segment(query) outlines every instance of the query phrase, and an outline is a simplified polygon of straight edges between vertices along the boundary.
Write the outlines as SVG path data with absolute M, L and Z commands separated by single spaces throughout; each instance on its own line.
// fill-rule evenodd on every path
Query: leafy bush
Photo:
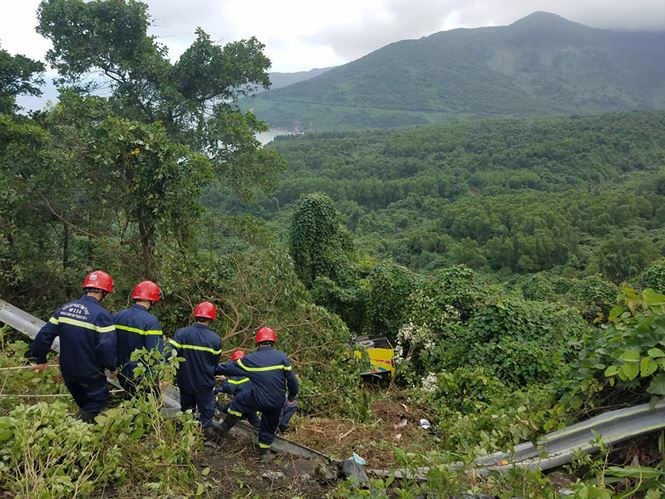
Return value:
M 534 382 L 542 382 L 550 380 L 557 371 L 563 358 L 570 353 L 570 345 L 586 331 L 587 326 L 575 310 L 551 304 L 525 301 L 512 298 L 508 298 L 486 306 L 469 321 L 468 327 L 461 330 L 456 349 L 459 354 L 457 365 L 481 365 L 492 367 L 502 381 L 522 386 Z
M 441 315 L 441 310 L 448 306 L 453 307 L 458 313 L 462 321 L 468 320 L 479 307 L 484 300 L 488 299 L 487 289 L 474 271 L 463 265 L 458 265 L 440 271 L 413 292 L 408 301 L 409 321 L 418 324 L 428 324 L 431 329 L 437 332 L 445 330 L 448 324 L 446 315 Z
M 620 303 L 609 312 L 609 323 L 585 336 L 579 358 L 562 377 L 561 385 L 565 388 L 565 393 L 557 407 L 559 413 L 581 410 L 588 411 L 597 406 L 638 403 L 665 395 L 665 295 L 659 294 L 650 289 L 639 292 L 625 285 L 621 290 Z
M 552 391 L 548 386 L 532 385 L 526 388 L 516 390 L 511 386 L 501 381 L 490 368 L 482 366 L 456 368 L 454 371 L 444 371 L 432 376 L 432 382 L 416 392 L 418 399 L 433 409 L 439 430 L 442 434 L 442 444 L 445 449 L 458 452 L 466 452 L 474 456 L 511 446 L 529 438 L 539 431 L 548 416 L 548 411 L 553 401 Z
M 652 263 L 642 274 L 639 279 L 641 289 L 645 289 L 650 288 L 660 293 L 665 293 L 665 258 L 662 258 Z
M 404 267 L 390 263 L 378 264 L 370 273 L 366 279 L 367 287 L 365 332 L 372 336 L 384 336 L 392 340 L 396 340 L 399 329 L 406 322 L 407 301 L 410 294 L 415 290 L 419 280 L 416 274 Z
M 121 466 L 122 451 L 116 443 L 107 441 L 96 427 L 69 416 L 67 404 L 59 402 L 49 404 L 41 402 L 33 406 L 19 405 L 7 416 L 0 418 L 0 481 L 9 489 L 25 497 L 62 497 L 89 494 L 95 490 L 124 477 L 125 473 Z

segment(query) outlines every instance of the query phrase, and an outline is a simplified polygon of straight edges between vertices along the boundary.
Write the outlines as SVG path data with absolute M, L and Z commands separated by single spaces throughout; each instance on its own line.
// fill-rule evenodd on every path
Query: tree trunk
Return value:
M 139 230 L 142 249 L 143 268 L 145 277 L 148 279 L 152 279 L 151 266 L 151 247 L 148 228 L 146 226 L 144 222 L 139 222 Z
M 69 253 L 70 231 L 68 224 L 63 224 L 63 238 L 62 261 L 62 265 L 64 269 L 69 268 Z

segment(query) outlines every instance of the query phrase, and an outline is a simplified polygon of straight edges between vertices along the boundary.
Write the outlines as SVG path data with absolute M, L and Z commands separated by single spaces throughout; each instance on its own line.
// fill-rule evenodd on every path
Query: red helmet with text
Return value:
M 114 285 L 112 277 L 104 271 L 99 270 L 89 273 L 85 278 L 82 287 L 84 289 L 97 289 L 111 293 L 113 290 Z
M 142 281 L 135 286 L 132 292 L 131 298 L 137 300 L 145 300 L 153 302 L 158 302 L 162 297 L 161 289 L 158 285 L 151 281 Z
M 274 330 L 268 327 L 261 327 L 256 334 L 255 342 L 258 344 L 264 342 L 276 342 L 277 338 L 276 334 Z
M 235 362 L 236 361 L 244 357 L 245 356 L 245 352 L 239 349 L 237 349 L 233 351 L 230 357 L 230 360 Z
M 194 310 L 194 317 L 215 320 L 217 314 L 215 305 L 208 301 L 204 301 L 196 306 Z

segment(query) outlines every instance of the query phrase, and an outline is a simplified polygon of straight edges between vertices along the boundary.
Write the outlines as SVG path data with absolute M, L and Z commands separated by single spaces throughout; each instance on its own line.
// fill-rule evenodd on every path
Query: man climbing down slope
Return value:
M 243 392 L 247 390 L 251 390 L 251 384 L 249 378 L 246 376 L 229 376 L 224 380 L 220 386 L 214 389 L 215 394 L 220 393 L 224 393 L 232 395 L 233 397 L 238 396 Z M 260 420 L 255 412 L 250 412 L 242 415 L 253 426 L 258 429 L 260 424 Z M 229 358 L 233 362 L 243 358 L 246 354 L 241 350 L 234 350 Z M 220 406 L 220 412 L 228 415 L 228 410 L 231 406 L 231 402 L 229 402 Z
M 129 396 L 134 396 L 137 387 L 141 380 L 134 377 L 134 370 L 137 366 L 137 362 L 130 359 L 133 351 L 142 349 L 163 351 L 164 344 L 160 322 L 149 310 L 162 298 L 161 290 L 158 285 L 151 281 L 143 281 L 136 285 L 132 292 L 131 297 L 134 301 L 134 305 L 126 309 L 116 313 L 113 317 L 117 333 L 117 359 L 119 369 L 118 380 Z M 154 388 L 158 387 L 159 380 L 154 380 Z
M 46 356 L 55 338 L 59 336 L 60 342 L 60 363 L 61 373 L 65 384 L 79 407 L 79 415 L 84 422 L 93 423 L 94 417 L 106 407 L 108 399 L 108 390 L 105 369 L 114 370 L 116 366 L 116 334 L 112 316 L 100 303 L 108 293 L 113 292 L 113 280 L 110 275 L 102 271 L 94 271 L 87 275 L 82 286 L 85 293 L 80 299 L 65 304 L 58 308 L 50 319 L 40 330 L 31 346 L 28 356 L 34 359 L 38 365 L 36 370 L 41 371 L 47 369 Z
M 207 437 L 213 437 L 216 430 L 221 430 L 220 424 L 213 419 L 215 410 L 214 385 L 214 375 L 221 353 L 221 338 L 208 327 L 216 318 L 216 308 L 212 303 L 205 301 L 196 306 L 194 311 L 195 323 L 191 326 L 178 329 L 170 343 L 184 360 L 178 367 L 176 379 L 180 392 L 181 411 L 197 408 L 199 413 L 199 419 Z
M 258 346 L 258 350 L 248 354 L 235 362 L 230 362 L 218 367 L 217 372 L 229 376 L 245 376 L 249 378 L 251 390 L 246 390 L 236 396 L 233 400 L 221 428 L 222 435 L 226 435 L 244 413 L 260 411 L 262 413 L 258 440 L 259 444 L 259 452 L 267 458 L 280 420 L 280 416 L 286 396 L 288 404 L 295 404 L 299 384 L 285 353 L 274 349 L 277 338 L 276 333 L 268 327 L 262 327 L 256 334 L 255 341 Z

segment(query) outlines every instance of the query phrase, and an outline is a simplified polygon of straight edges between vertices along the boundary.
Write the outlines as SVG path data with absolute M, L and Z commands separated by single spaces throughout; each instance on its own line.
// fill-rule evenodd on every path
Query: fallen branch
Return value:
M 4 367 L 3 366 L 0 370 L 1 371 L 19 370 L 26 369 L 36 369 L 38 365 L 27 365 L 25 366 Z M 57 365 L 47 365 L 47 368 L 58 368 L 61 366 Z

